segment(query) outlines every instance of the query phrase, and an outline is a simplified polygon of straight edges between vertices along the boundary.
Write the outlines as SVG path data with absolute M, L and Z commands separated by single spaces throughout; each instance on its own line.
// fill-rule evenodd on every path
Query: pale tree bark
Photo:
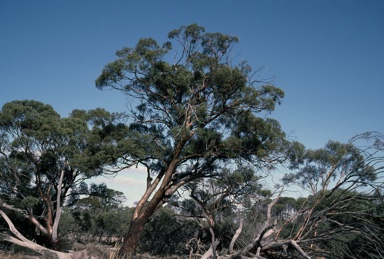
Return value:
M 31 221 L 43 234 L 48 235 L 49 232 L 48 232 L 47 228 L 46 228 L 38 221 L 34 215 L 25 210 L 17 208 L 12 205 L 10 205 L 1 200 L 0 199 L 0 203 L 1 207 L 14 211 L 22 216 L 26 219 Z
M 157 176 L 150 185 L 147 181 L 147 188 L 145 193 L 139 201 L 136 206 L 128 232 L 124 241 L 119 251 L 119 256 L 125 256 L 135 254 L 140 237 L 145 225 L 156 210 L 160 208 L 163 204 L 170 187 L 168 184 L 177 167 L 180 162 L 179 156 L 185 143 L 188 141 L 191 136 L 189 136 L 181 139 L 175 149 L 173 156 L 173 158 L 168 165 L 166 170 L 159 172 Z
M 62 184 L 64 176 L 64 171 L 65 173 L 64 167 L 61 171 L 61 173 L 58 185 L 57 193 L 56 212 L 56 213 L 52 230 L 52 240 L 53 242 L 57 242 L 58 236 L 58 228 L 61 216 L 61 200 Z
M 288 241 L 280 242 L 273 242 L 269 244 L 262 248 L 262 250 L 268 250 L 275 247 L 283 247 L 290 246 L 296 250 L 302 256 L 307 259 L 311 259 L 311 257 L 307 255 L 301 247 L 293 240 L 286 240 Z
M 271 217 L 271 210 L 274 205 L 280 197 L 282 193 L 284 188 L 282 188 L 276 198 L 269 203 L 267 211 L 267 218 L 263 225 L 261 229 L 261 231 L 257 238 L 256 238 L 247 246 L 242 250 L 235 255 L 244 255 L 251 252 L 256 253 L 254 254 L 258 253 L 261 242 L 263 238 L 265 238 L 273 233 L 275 225 L 274 224 L 270 225 Z
M 60 252 L 48 249 L 33 242 L 24 237 L 15 227 L 14 225 L 7 215 L 1 210 L 0 209 L 0 214 L 4 219 L 7 223 L 9 227 L 9 229 L 14 236 L 10 235 L 7 234 L 3 235 L 3 240 L 24 247 L 28 248 L 34 251 L 39 253 L 45 257 L 49 258 L 66 259 L 72 259 L 72 255 L 73 254 Z
M 261 244 L 262 240 L 272 235 L 275 231 L 275 223 L 270 225 L 271 217 L 271 210 L 274 205 L 278 200 L 283 192 L 283 187 L 276 198 L 269 203 L 267 210 L 267 218 L 263 225 L 260 233 L 252 242 L 239 252 L 235 253 L 233 251 L 233 246 L 235 241 L 237 237 L 241 233 L 242 229 L 242 222 L 241 220 L 240 225 L 235 234 L 232 240 L 229 251 L 229 255 L 217 257 L 220 259 L 246 259 L 250 258 L 265 259 L 260 254 L 260 252 L 269 250 L 269 249 L 277 247 L 278 248 L 285 247 L 289 246 L 294 249 L 302 256 L 307 259 L 311 259 L 298 244 L 293 240 L 288 240 L 280 242 L 271 242 L 262 246 Z M 212 251 L 207 251 L 208 256 L 212 256 Z
M 33 214 L 26 210 L 20 209 L 6 203 L 0 200 L 0 205 L 5 208 L 12 210 L 21 215 L 35 225 L 37 229 L 43 233 L 47 237 L 51 240 L 52 244 L 56 243 L 58 240 L 58 227 L 60 222 L 61 214 L 61 202 L 60 202 L 62 190 L 62 184 L 64 176 L 65 171 L 63 167 L 60 175 L 57 192 L 57 196 L 56 209 L 55 217 L 53 220 L 53 210 L 51 207 L 51 202 L 49 198 L 45 198 L 46 203 L 48 208 L 47 222 L 47 226 L 45 227 L 39 222 Z M 43 198 L 43 196 L 45 195 L 41 194 Z
M 234 249 L 234 245 L 236 242 L 242 231 L 244 219 L 242 218 L 241 217 L 239 226 L 238 228 L 235 233 L 235 234 L 232 239 L 230 243 L 229 249 L 229 253 L 232 254 Z
M 216 239 L 212 244 L 210 248 L 209 247 L 209 251 L 208 249 L 201 258 L 202 259 L 207 259 L 211 257 L 212 255 L 212 258 L 217 258 L 215 251 L 216 248 L 219 243 L 218 239 L 217 241 Z

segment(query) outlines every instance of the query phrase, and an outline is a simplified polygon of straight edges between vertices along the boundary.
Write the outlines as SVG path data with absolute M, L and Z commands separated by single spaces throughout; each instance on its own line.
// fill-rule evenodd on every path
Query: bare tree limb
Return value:
M 65 166 L 68 164 L 66 163 L 65 163 L 61 171 L 60 177 L 58 185 L 57 195 L 56 208 L 56 213 L 52 230 L 52 241 L 55 242 L 57 241 L 58 232 L 58 228 L 61 216 L 61 202 L 60 204 L 61 198 L 62 187 L 63 177 L 64 179 Z
M 14 211 L 18 213 L 26 219 L 29 219 L 39 230 L 45 234 L 48 234 L 48 230 L 36 219 L 36 217 L 31 214 L 28 213 L 28 211 L 20 209 L 6 203 L 0 199 L 0 206 L 1 206 L 7 209 Z
M 215 247 L 219 244 L 219 241 L 217 240 L 215 240 L 212 244 L 211 246 L 201 258 L 202 259 L 207 259 L 212 256 L 214 255 L 214 251 Z
M 307 255 L 297 243 L 293 240 L 286 240 L 288 241 L 280 242 L 273 242 L 269 244 L 262 248 L 262 250 L 268 250 L 272 248 L 273 247 L 279 247 L 290 246 L 297 250 L 301 256 L 302 256 L 307 259 L 311 259 L 311 257 Z
M 271 210 L 273 206 L 277 201 L 280 197 L 284 189 L 284 187 L 282 187 L 279 193 L 275 199 L 271 201 L 269 205 L 268 206 L 267 214 L 267 218 L 263 225 L 261 233 L 248 245 L 242 250 L 235 254 L 234 254 L 233 258 L 235 258 L 241 255 L 245 255 L 251 252 L 255 252 L 256 253 L 261 244 L 261 240 L 266 237 L 266 233 L 268 236 L 270 235 L 274 232 L 273 227 L 274 229 L 275 225 L 276 224 L 270 225 L 271 215 Z
M 234 245 L 240 235 L 242 231 L 244 219 L 242 218 L 241 217 L 239 226 L 234 235 L 231 241 L 229 248 L 229 253 L 231 254 L 233 253 Z
M 9 229 L 15 237 L 5 234 L 3 240 L 24 247 L 28 248 L 39 253 L 44 256 L 48 258 L 68 259 L 72 259 L 72 255 L 68 253 L 65 253 L 52 250 L 48 249 L 33 242 L 27 239 L 17 230 L 12 222 L 8 216 L 1 210 L 0 209 L 0 214 L 7 223 L 9 227 Z

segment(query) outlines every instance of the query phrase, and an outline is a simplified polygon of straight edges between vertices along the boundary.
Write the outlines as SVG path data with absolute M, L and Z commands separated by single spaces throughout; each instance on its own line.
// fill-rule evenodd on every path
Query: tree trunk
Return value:
M 242 231 L 244 219 L 242 218 L 241 217 L 239 226 L 238 228 L 235 233 L 235 234 L 232 239 L 230 243 L 229 249 L 229 253 L 232 254 L 234 250 L 234 246 L 236 242 Z
M 146 217 L 137 218 L 131 221 L 128 233 L 127 234 L 122 246 L 120 249 L 119 254 L 123 259 L 124 255 L 128 257 L 135 254 L 140 238 L 142 232 L 146 223 L 149 218 L 149 217 L 150 216 Z
M 62 185 L 65 171 L 64 168 L 67 164 L 67 161 L 62 169 L 60 175 L 57 192 L 56 209 L 56 213 L 52 229 L 52 233 L 51 235 L 53 243 L 57 243 L 58 235 L 58 228 L 61 216 L 61 203 Z
M 151 200 L 145 205 L 139 207 L 139 204 L 136 208 L 131 221 L 129 229 L 122 246 L 120 249 L 119 254 L 121 257 L 134 255 L 136 251 L 138 243 L 139 243 L 140 237 L 145 225 L 153 214 L 162 204 L 162 200 L 164 197 L 165 192 L 163 188 L 160 188 L 154 195 Z
M 167 167 L 166 171 L 159 172 L 155 180 L 150 185 L 147 181 L 147 189 L 145 193 L 138 203 L 134 212 L 128 233 L 125 237 L 122 247 L 120 248 L 119 255 L 121 257 L 134 255 L 136 251 L 138 243 L 139 243 L 140 237 L 145 225 L 156 210 L 160 208 L 163 204 L 163 201 L 169 188 L 168 183 L 174 173 L 179 162 L 178 157 L 183 147 L 187 141 L 191 136 L 186 139 L 184 135 L 184 138 L 176 145 L 174 153 L 174 158 L 170 162 Z M 171 195 L 176 190 L 174 190 L 168 194 Z M 149 200 L 152 194 L 153 195 L 150 201 Z M 159 182 L 162 185 L 158 186 Z
M 210 226 L 209 231 L 210 229 L 211 237 L 211 241 L 212 245 L 211 243 L 212 253 L 212 258 L 215 259 L 217 258 L 216 250 L 216 246 L 218 245 L 217 239 L 216 241 L 214 232 L 213 227 L 213 226 Z

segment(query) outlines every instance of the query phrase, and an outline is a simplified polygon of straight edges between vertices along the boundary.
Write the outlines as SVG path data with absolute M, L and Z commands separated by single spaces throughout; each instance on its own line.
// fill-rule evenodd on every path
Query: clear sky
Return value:
M 91 0 L 12 0 L 0 0 L 0 106 L 12 100 L 33 99 L 49 104 L 65 118 L 73 109 L 90 109 L 101 107 L 111 111 L 124 111 L 128 102 L 120 92 L 96 90 L 94 83 L 104 65 L 115 59 L 115 51 L 125 46 L 132 48 L 141 37 L 153 37 L 161 42 L 165 40 L 168 32 L 181 26 L 196 23 L 205 27 L 207 31 L 237 35 L 241 42 L 232 50 L 256 68 L 263 66 L 261 78 L 273 78 L 275 85 L 283 89 L 286 95 L 283 102 L 271 116 L 277 119 L 290 137 L 310 148 L 320 148 L 330 139 L 345 142 L 356 134 L 368 131 L 384 131 L 384 1 L 380 0 L 231 0 L 201 0 L 187 1 L 165 0 L 161 1 L 137 0 L 130 1 L 116 0 L 107 1 Z

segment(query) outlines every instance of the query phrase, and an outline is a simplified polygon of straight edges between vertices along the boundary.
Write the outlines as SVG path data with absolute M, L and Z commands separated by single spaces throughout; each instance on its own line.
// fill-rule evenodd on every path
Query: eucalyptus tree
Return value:
M 235 220 L 240 221 L 240 228 L 241 228 L 243 219 L 240 214 L 237 220 L 233 215 L 243 206 L 244 202 L 249 196 L 253 196 L 261 190 L 261 185 L 253 169 L 248 167 L 241 167 L 231 170 L 224 167 L 217 176 L 207 179 L 200 179 L 185 185 L 185 188 L 188 192 L 196 208 L 192 208 L 192 215 L 197 213 L 201 215 L 193 215 L 203 217 L 207 223 L 211 237 L 210 248 L 204 256 L 205 259 L 207 255 L 217 258 L 217 254 L 216 247 L 226 239 L 226 244 L 220 244 L 222 248 L 230 248 L 231 252 L 238 236 L 233 233 L 225 233 L 226 236 L 217 238 L 217 223 L 222 223 L 224 218 L 230 218 L 231 222 Z M 186 204 L 185 210 L 191 209 L 189 200 L 183 200 L 180 205 Z M 231 236 L 235 237 L 231 240 Z M 238 229 L 239 233 L 242 231 Z
M 282 191 L 261 211 L 266 215 L 258 220 L 260 227 L 257 235 L 244 247 L 217 258 L 236 258 L 251 257 L 274 258 L 278 257 L 291 258 L 311 258 L 316 257 L 347 258 L 382 258 L 384 249 L 383 236 L 384 231 L 383 214 L 384 138 L 380 133 L 372 132 L 354 137 L 348 144 L 331 141 L 323 148 L 315 150 L 306 150 L 296 142 L 296 147 L 290 154 L 293 161 L 291 169 L 293 173 L 287 173 L 283 179 L 286 184 L 296 184 L 309 191 L 310 195 L 306 198 L 296 199 L 295 211 L 282 217 L 273 213 L 273 207 L 279 204 L 282 200 L 281 195 Z
M 0 208 L 3 217 L 12 212 L 30 222 L 38 234 L 43 236 L 43 246 L 56 248 L 59 240 L 58 231 L 62 206 L 70 190 L 85 179 L 102 173 L 101 162 L 105 157 L 96 159 L 93 150 L 97 147 L 101 148 L 102 144 L 94 137 L 98 135 L 90 127 L 90 121 L 100 117 L 90 113 L 77 111 L 67 118 L 63 118 L 49 105 L 31 100 L 7 102 L 0 112 Z M 28 243 L 24 238 L 14 238 L 6 232 L 3 236 L 5 240 L 22 245 Z M 26 233 L 25 229 L 20 229 L 21 233 L 32 238 L 34 234 Z M 79 116 L 80 114 L 87 115 L 89 117 Z
M 375 132 L 370 132 L 355 137 L 347 144 L 331 141 L 323 148 L 315 150 L 305 150 L 302 154 L 301 161 L 292 168 L 294 172 L 285 175 L 284 180 L 288 183 L 294 183 L 308 190 L 310 195 L 303 203 L 297 213 L 285 222 L 275 236 L 275 240 L 294 240 L 310 256 L 324 256 L 336 258 L 382 258 L 384 247 L 383 239 L 384 225 L 382 220 L 384 159 L 384 144 L 382 135 Z M 282 242 L 272 243 L 268 245 L 264 245 L 263 250 L 270 250 L 273 246 L 280 247 Z
M 146 191 L 137 204 L 126 239 L 120 251 L 123 254 L 134 252 L 144 226 L 154 212 L 164 204 L 181 186 L 198 178 L 213 176 L 218 168 L 226 164 L 248 164 L 256 166 L 263 164 L 272 165 L 279 160 L 286 139 L 278 122 L 265 116 L 279 104 L 284 95 L 282 90 L 270 84 L 255 80 L 249 65 L 243 61 L 238 62 L 232 51 L 233 46 L 239 41 L 238 37 L 219 33 L 207 33 L 203 27 L 194 24 L 171 31 L 168 35 L 169 41 L 162 44 L 151 38 L 140 39 L 134 48 L 126 47 L 118 51 L 116 60 L 106 65 L 95 82 L 98 89 L 115 89 L 130 97 L 132 108 L 128 111 L 130 131 L 138 133 L 135 137 L 137 146 L 136 150 L 128 150 L 119 162 L 127 167 L 140 164 L 146 167 L 148 171 Z

